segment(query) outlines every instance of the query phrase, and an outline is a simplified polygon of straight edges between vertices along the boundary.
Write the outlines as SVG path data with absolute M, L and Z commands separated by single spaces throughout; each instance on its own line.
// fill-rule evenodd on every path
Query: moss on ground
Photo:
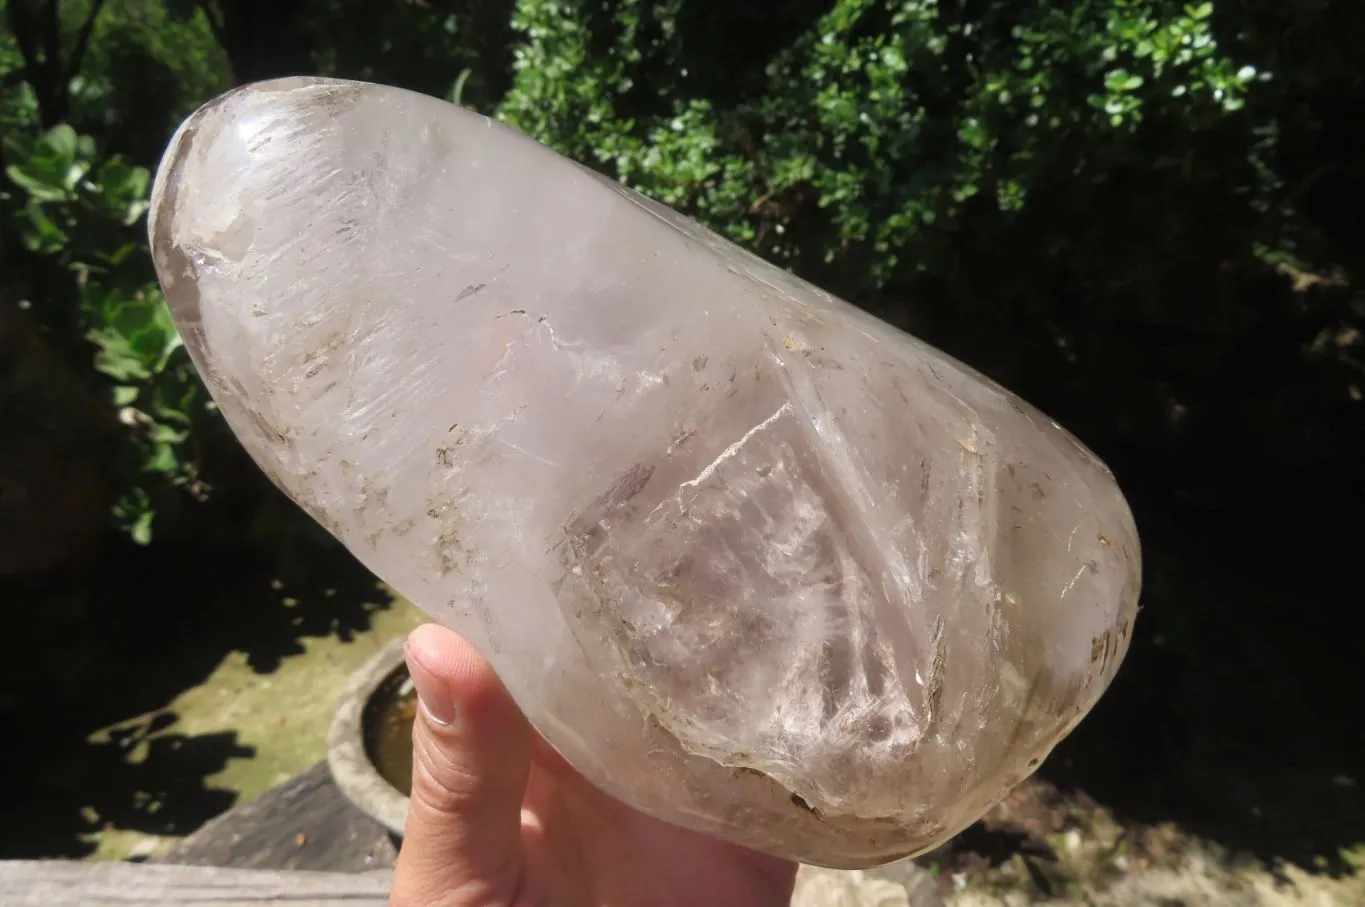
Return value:
M 240 804 L 290 779 L 324 758 L 326 736 L 339 696 L 352 673 L 391 640 L 404 635 L 424 620 L 419 610 L 399 599 L 391 607 L 374 612 L 371 628 L 346 640 L 333 636 L 301 639 L 302 652 L 285 657 L 273 673 L 259 674 L 250 664 L 246 652 L 230 652 L 203 682 L 186 690 L 165 706 L 178 720 L 141 739 L 126 757 L 134 764 L 144 757 L 157 739 L 170 735 L 198 736 L 232 732 L 241 746 L 255 750 L 252 755 L 229 759 L 222 770 L 203 779 L 206 786 L 233 792 Z M 107 827 L 85 837 L 95 848 L 92 859 L 120 859 L 152 855 L 175 841 L 175 837 Z M 145 715 L 96 731 L 91 742 L 99 744 L 114 738 L 118 732 L 145 721 Z

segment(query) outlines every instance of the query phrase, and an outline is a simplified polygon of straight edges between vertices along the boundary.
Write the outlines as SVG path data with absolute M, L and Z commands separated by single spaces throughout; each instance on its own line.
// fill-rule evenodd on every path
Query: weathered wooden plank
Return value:
M 213 867 L 120 863 L 87 863 L 64 861 L 1 861 L 0 866 L 0 907 L 107 907 L 111 905 L 157 907 L 375 907 L 386 907 L 392 876 L 388 870 L 359 873 L 230 869 Z
M 392 875 L 389 869 L 358 873 L 246 869 L 158 864 L 90 863 L 63 861 L 0 861 L 0 907 L 133 907 L 359 907 L 386 907 Z M 796 907 L 942 907 L 943 901 L 929 875 L 906 866 L 899 873 L 843 872 L 803 866 L 792 903 Z
M 355 872 L 393 867 L 398 848 L 385 827 L 350 804 L 335 785 L 324 761 L 281 786 L 271 790 L 209 822 L 155 859 L 160 863 L 263 869 L 286 869 Z

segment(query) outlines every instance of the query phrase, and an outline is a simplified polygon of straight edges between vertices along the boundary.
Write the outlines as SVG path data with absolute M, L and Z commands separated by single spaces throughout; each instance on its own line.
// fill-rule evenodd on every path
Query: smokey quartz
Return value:
M 1140 546 L 1129 510 L 1107 467 L 1044 414 L 955 360 L 502 125 L 434 99 L 379 85 L 291 78 L 243 87 L 201 108 L 175 134 L 156 180 L 151 229 L 158 274 L 190 352 L 231 427 L 265 473 L 380 577 L 484 651 L 539 731 L 595 784 L 647 813 L 774 854 L 837 868 L 874 865 L 931 848 L 972 822 L 1030 772 L 1097 701 L 1125 654 L 1140 588 Z

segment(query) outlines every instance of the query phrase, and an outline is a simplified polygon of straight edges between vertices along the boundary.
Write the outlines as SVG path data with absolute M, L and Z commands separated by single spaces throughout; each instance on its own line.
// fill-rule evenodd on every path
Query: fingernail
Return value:
M 456 718 L 456 708 L 454 700 L 447 685 L 438 678 L 419 661 L 409 646 L 405 653 L 409 672 L 419 701 L 419 705 L 431 721 L 440 726 L 450 726 Z

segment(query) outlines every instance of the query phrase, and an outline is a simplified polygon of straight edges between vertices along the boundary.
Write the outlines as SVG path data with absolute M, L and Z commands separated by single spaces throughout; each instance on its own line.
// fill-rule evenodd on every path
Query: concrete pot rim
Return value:
M 405 637 L 392 641 L 373 656 L 349 678 L 328 732 L 327 745 L 327 762 L 335 783 L 346 798 L 397 836 L 402 836 L 408 809 L 408 799 L 381 776 L 368 755 L 365 745 L 364 720 L 367 707 L 378 689 L 405 668 L 404 651 Z

